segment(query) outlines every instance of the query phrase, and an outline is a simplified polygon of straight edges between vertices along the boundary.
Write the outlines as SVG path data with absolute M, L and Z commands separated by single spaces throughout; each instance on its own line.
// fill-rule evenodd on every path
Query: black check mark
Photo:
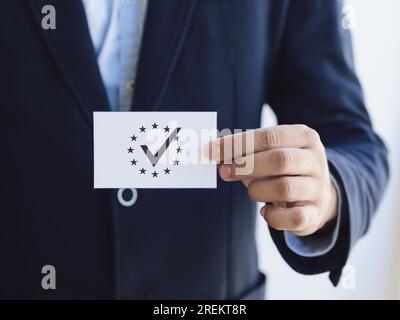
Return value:
M 177 136 L 181 128 L 176 128 L 170 135 L 164 143 L 154 155 L 150 150 L 147 145 L 141 145 L 141 147 L 145 154 L 149 160 L 153 167 L 155 167 L 158 162 L 161 158 L 162 156 L 168 148 L 171 143 Z

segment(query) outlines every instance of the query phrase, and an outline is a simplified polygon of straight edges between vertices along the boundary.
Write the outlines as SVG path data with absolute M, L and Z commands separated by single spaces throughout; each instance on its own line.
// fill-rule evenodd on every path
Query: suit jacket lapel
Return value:
M 68 87 L 76 101 L 83 115 L 90 125 L 93 120 L 92 111 L 110 111 L 109 104 L 99 70 L 87 23 L 83 5 L 81 0 L 27 0 L 29 5 L 36 20 L 38 30 L 42 35 Z M 134 111 L 145 110 L 155 110 L 159 108 L 164 94 L 184 42 L 197 0 L 149 0 L 136 81 L 135 95 L 132 103 Z M 44 5 L 53 5 L 57 12 L 57 30 L 42 30 L 41 25 L 42 15 L 41 10 Z
M 141 46 L 141 51 L 136 79 L 136 87 L 132 110 L 157 110 L 160 106 L 164 94 L 186 36 L 191 18 L 193 14 L 195 6 L 197 0 L 149 0 L 145 25 L 144 33 Z
M 96 58 L 90 35 L 82 2 L 81 0 L 29 0 L 28 3 L 36 20 L 38 30 L 42 35 L 59 70 L 73 96 L 83 115 L 90 125 L 92 123 L 92 111 L 109 111 L 109 104 L 98 67 Z M 56 30 L 42 30 L 41 23 L 43 16 L 41 12 L 43 5 L 53 5 L 56 9 Z

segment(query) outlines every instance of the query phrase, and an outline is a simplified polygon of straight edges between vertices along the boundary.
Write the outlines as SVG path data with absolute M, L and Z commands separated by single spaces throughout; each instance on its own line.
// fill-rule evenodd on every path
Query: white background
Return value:
M 369 232 L 352 251 L 348 264 L 352 266 L 356 272 L 356 278 L 355 289 L 345 289 L 343 283 L 336 289 L 331 285 L 326 274 L 314 276 L 305 276 L 296 273 L 283 261 L 271 240 L 264 222 L 259 221 L 257 236 L 260 258 L 260 268 L 269 275 L 268 299 L 400 299 L 400 158 L 400 0 L 353 0 L 349 2 L 354 5 L 356 12 L 356 26 L 353 32 L 357 69 L 362 81 L 366 95 L 367 104 L 377 130 L 384 139 L 390 150 L 391 174 L 391 181 L 382 204 Z M 272 115 L 267 110 L 264 117 L 264 125 L 271 123 Z

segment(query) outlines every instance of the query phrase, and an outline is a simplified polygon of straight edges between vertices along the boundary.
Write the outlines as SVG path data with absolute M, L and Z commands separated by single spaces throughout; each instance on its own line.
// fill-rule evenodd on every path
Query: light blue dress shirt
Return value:
M 146 13 L 147 7 L 147 0 L 83 0 L 90 32 L 97 57 L 99 67 L 107 93 L 110 104 L 113 111 L 129 111 L 131 106 L 135 85 L 135 80 Z
M 99 67 L 112 110 L 117 111 L 129 111 L 134 93 L 134 86 L 147 6 L 147 0 L 82 0 L 85 8 L 89 28 L 96 54 Z M 313 257 L 322 255 L 329 251 L 337 241 L 340 221 L 340 211 L 339 213 L 334 230 L 323 235 L 303 237 L 298 237 L 289 232 L 285 232 L 285 239 L 288 246 L 296 254 L 307 257 Z M 339 198 L 339 208 L 341 207 Z

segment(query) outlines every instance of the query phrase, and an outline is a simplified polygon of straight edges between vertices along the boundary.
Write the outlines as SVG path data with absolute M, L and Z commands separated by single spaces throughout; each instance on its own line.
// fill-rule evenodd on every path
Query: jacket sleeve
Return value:
M 317 130 L 325 146 L 331 172 L 338 184 L 341 198 L 341 215 L 338 238 L 330 250 L 322 255 L 314 257 L 300 256 L 288 248 L 283 232 L 270 229 L 272 237 L 283 257 L 294 270 L 304 274 L 315 274 L 329 271 L 331 281 L 335 286 L 339 282 L 341 270 L 346 263 L 350 250 L 361 236 L 367 231 L 387 183 L 388 175 L 387 151 L 383 142 L 373 130 L 370 118 L 364 104 L 362 89 L 355 73 L 352 54 L 351 33 L 342 26 L 342 15 L 343 1 L 335 0 L 322 1 L 316 0 L 291 0 L 286 21 L 286 27 L 277 56 L 267 101 L 276 113 L 279 124 L 289 124 L 302 123 Z

